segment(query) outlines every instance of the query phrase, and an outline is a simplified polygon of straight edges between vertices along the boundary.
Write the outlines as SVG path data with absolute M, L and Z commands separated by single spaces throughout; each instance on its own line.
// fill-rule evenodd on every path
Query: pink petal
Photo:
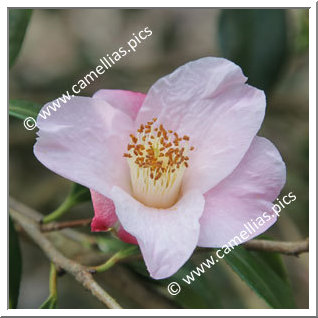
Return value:
M 249 147 L 263 120 L 266 102 L 263 92 L 245 84 L 246 78 L 239 67 L 226 59 L 207 57 L 186 64 L 180 67 L 171 74 L 160 79 L 150 89 L 137 117 L 137 123 L 143 123 L 154 117 L 168 129 L 176 130 L 180 135 L 186 134 L 190 136 L 190 143 L 197 149 L 190 155 L 189 168 L 184 177 L 184 189 L 197 188 L 204 193 L 217 184 L 232 172 L 239 163 Z
M 125 114 L 99 99 L 84 97 L 74 97 L 66 104 L 62 105 L 56 112 L 52 112 L 51 116 L 44 119 L 38 116 L 37 123 L 39 129 L 37 141 L 34 147 L 34 152 L 39 161 L 53 171 L 62 176 L 96 191 L 108 197 L 111 188 L 115 185 L 117 185 L 129 191 L 130 187 L 130 181 L 129 172 L 126 160 L 123 156 L 133 124 L 131 118 Z M 46 109 L 47 103 L 42 109 Z
M 112 192 L 112 196 L 116 209 L 116 213 L 121 223 L 126 230 L 137 239 L 139 245 L 149 272 L 152 277 L 156 279 L 160 279 L 168 277 L 172 275 L 188 260 L 196 246 L 198 240 L 199 230 L 199 219 L 202 213 L 204 206 L 204 197 L 198 192 L 194 191 L 184 194 L 178 203 L 169 209 L 157 209 L 144 206 L 120 188 L 114 187 Z
M 135 238 L 125 231 L 119 222 L 119 221 L 115 212 L 115 206 L 112 200 L 108 198 L 93 190 L 91 190 L 91 194 L 95 215 L 92 221 L 91 226 L 91 230 L 94 232 L 106 231 L 110 228 L 114 228 L 118 237 L 124 242 L 134 244 L 138 244 Z
M 127 232 L 125 230 L 122 226 L 123 225 L 119 225 L 119 227 L 117 231 L 117 236 L 123 241 L 127 243 L 132 244 L 138 245 L 138 243 L 135 237 L 131 235 Z
M 106 231 L 110 228 L 115 225 L 118 220 L 117 216 L 115 212 L 115 207 L 113 201 L 110 199 L 91 189 L 91 196 L 95 214 L 91 224 L 91 229 L 93 232 Z
M 226 244 L 236 236 L 240 236 L 241 231 L 247 231 L 248 233 L 248 239 L 245 234 L 240 241 L 244 242 L 262 233 L 276 222 L 277 218 L 276 214 L 271 210 L 272 206 L 272 202 L 276 199 L 285 183 L 286 177 L 286 170 L 285 165 L 278 151 L 272 143 L 265 138 L 255 137 L 250 148 L 242 161 L 232 174 L 215 187 L 205 194 L 206 202 L 204 212 L 200 220 L 201 228 L 199 242 L 198 246 L 207 247 L 221 247 Z M 244 224 L 252 223 L 251 219 L 256 222 L 256 228 L 253 224 L 249 233 Z M 263 212 L 267 212 L 268 216 L 264 217 Z M 257 217 L 262 217 L 265 223 Z
M 140 108 L 146 96 L 146 95 L 142 93 L 125 90 L 119 90 L 103 89 L 96 92 L 92 97 L 104 100 L 115 108 L 119 109 L 125 113 L 129 116 L 134 120 L 135 119 Z

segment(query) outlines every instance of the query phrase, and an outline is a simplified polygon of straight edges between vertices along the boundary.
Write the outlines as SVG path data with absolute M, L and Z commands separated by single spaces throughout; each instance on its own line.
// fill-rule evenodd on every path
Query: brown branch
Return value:
M 88 267 L 81 265 L 74 261 L 66 257 L 57 250 L 53 243 L 49 240 L 48 236 L 62 234 L 59 232 L 45 234 L 41 232 L 44 226 L 40 226 L 39 223 L 43 216 L 38 212 L 11 198 L 10 199 L 10 215 L 18 224 L 45 253 L 51 261 L 53 261 L 57 267 L 62 268 L 73 276 L 96 297 L 104 304 L 110 308 L 121 308 L 115 300 L 109 295 L 96 283 L 91 274 Z M 285 242 L 262 240 L 252 240 L 242 245 L 249 250 L 257 250 L 282 253 L 289 255 L 297 255 L 304 252 L 308 252 L 309 248 L 309 240 L 308 239 L 296 242 Z M 66 229 L 62 232 L 77 242 L 86 241 L 88 236 L 85 234 L 77 232 L 70 228 L 67 228 L 69 224 L 74 224 L 84 223 L 83 219 L 75 221 L 71 221 L 55 223 L 55 225 L 44 225 L 49 227 L 47 231 L 52 231 L 57 228 L 59 229 L 64 228 Z M 197 249 L 198 252 L 203 252 L 207 249 Z M 130 260 L 137 256 L 131 256 Z
M 18 223 L 23 229 L 32 239 L 44 252 L 47 256 L 56 266 L 61 268 L 73 276 L 80 283 L 87 289 L 91 291 L 94 296 L 105 305 L 110 308 L 114 308 L 118 309 L 122 307 L 104 290 L 101 288 L 93 278 L 88 268 L 77 263 L 67 258 L 59 252 L 43 233 L 42 234 L 40 230 L 37 222 L 31 218 L 12 208 L 11 207 L 10 214 L 14 221 Z M 10 203 L 12 202 L 10 198 Z
M 66 228 L 80 227 L 89 225 L 90 224 L 92 220 L 91 218 L 86 218 L 88 219 L 81 219 L 69 221 L 59 222 L 53 222 L 46 224 L 41 224 L 40 227 L 41 232 L 45 232 L 56 231 Z
M 301 253 L 308 252 L 309 248 L 309 242 L 308 238 L 301 241 L 291 242 L 287 242 L 264 240 L 259 240 L 255 239 L 249 241 L 244 244 L 244 247 L 249 250 L 261 251 L 276 252 L 288 255 L 293 255 L 297 256 Z M 86 226 L 90 224 L 92 219 L 88 218 L 89 219 L 82 219 L 70 221 L 60 222 L 54 222 L 46 224 L 41 224 L 40 228 L 42 232 L 46 232 L 55 231 L 67 228 Z
M 293 255 L 297 256 L 301 253 L 310 251 L 309 250 L 309 240 L 308 238 L 306 239 L 301 241 L 289 242 L 285 242 L 266 240 L 256 240 L 258 239 L 251 240 L 245 243 L 244 246 L 247 250 L 261 251 L 276 252 L 288 255 Z
M 176 308 L 173 303 L 155 289 L 151 289 L 147 285 L 141 284 L 137 277 L 127 267 L 117 266 L 108 270 L 110 272 L 106 275 L 102 275 L 103 280 L 107 287 L 122 298 L 137 307 L 148 308 Z M 96 237 L 76 231 L 75 228 L 66 228 L 61 231 L 54 231 L 42 233 L 43 237 L 47 238 L 54 246 L 56 250 L 60 251 L 63 255 L 75 262 L 86 266 L 86 269 L 105 262 L 112 255 L 106 252 L 102 252 L 96 247 L 97 242 Z M 43 216 L 41 213 L 10 197 L 10 208 L 24 215 L 28 218 L 33 220 L 38 225 Z M 16 223 L 21 230 L 21 234 L 29 238 L 28 234 L 24 231 L 22 227 Z M 130 261 L 137 259 L 139 256 L 133 256 L 129 257 Z
M 174 304 L 162 294 L 158 293 L 156 289 L 150 289 L 147 285 L 141 284 L 135 274 L 131 272 L 127 267 L 117 266 L 110 269 L 108 274 L 103 276 L 103 280 L 109 289 L 113 291 L 124 299 L 128 299 L 130 303 L 137 307 L 150 308 L 176 308 Z M 45 237 L 53 244 L 55 248 L 68 258 L 87 267 L 86 268 L 103 263 L 113 255 L 107 252 L 101 252 L 97 245 L 96 237 L 76 231 L 74 228 L 66 228 L 61 231 L 56 231 L 40 233 Z M 38 224 L 43 217 L 41 213 L 10 197 L 10 208 L 17 211 L 31 219 Z M 29 238 L 28 234 L 16 223 L 21 230 L 21 234 L 25 235 Z M 131 256 L 130 262 L 138 257 Z

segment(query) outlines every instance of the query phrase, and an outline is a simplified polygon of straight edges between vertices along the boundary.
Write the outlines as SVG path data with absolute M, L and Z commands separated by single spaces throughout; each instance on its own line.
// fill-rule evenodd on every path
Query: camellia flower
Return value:
M 279 153 L 273 144 L 265 138 L 256 136 L 264 117 L 266 102 L 264 92 L 244 83 L 248 80 L 237 65 L 223 58 L 206 57 L 183 65 L 172 73 L 160 79 L 152 86 L 147 94 L 121 90 L 100 90 L 92 97 L 75 97 L 45 120 L 38 116 L 38 138 L 34 148 L 35 155 L 45 166 L 64 177 L 90 188 L 95 214 L 91 227 L 93 231 L 102 231 L 112 228 L 116 230 L 118 237 L 127 242 L 138 244 L 151 276 L 156 279 L 166 278 L 172 275 L 188 260 L 196 246 L 205 247 L 222 247 L 241 232 L 245 223 L 255 219 L 267 211 L 271 218 L 252 235 L 248 239 L 258 235 L 271 226 L 278 217 L 270 210 L 285 182 L 285 166 Z

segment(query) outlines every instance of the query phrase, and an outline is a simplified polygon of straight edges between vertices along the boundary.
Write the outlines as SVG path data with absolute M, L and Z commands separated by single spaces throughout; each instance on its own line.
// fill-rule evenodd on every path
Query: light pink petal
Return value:
M 140 108 L 146 96 L 146 95 L 142 93 L 125 90 L 102 89 L 96 92 L 92 97 L 104 100 L 115 108 L 119 109 L 128 115 L 134 120 L 135 119 Z
M 112 200 L 108 198 L 93 190 L 91 190 L 91 194 L 95 215 L 92 221 L 91 226 L 91 230 L 94 232 L 106 231 L 111 228 L 114 228 L 116 234 L 123 242 L 134 244 L 138 244 L 135 238 L 125 231 L 119 222 L 118 218 L 115 212 L 115 206 Z
M 272 206 L 272 202 L 276 199 L 285 183 L 286 177 L 286 170 L 285 165 L 278 151 L 272 143 L 265 138 L 255 137 L 250 148 L 241 162 L 234 172 L 214 188 L 205 194 L 206 202 L 204 212 L 200 220 L 201 228 L 199 242 L 198 246 L 207 247 L 221 247 L 226 244 L 236 236 L 240 236 L 241 231 L 247 231 L 248 239 L 245 234 L 240 238 L 242 242 L 246 241 L 262 233 L 276 222 L 277 218 L 276 214 L 271 210 Z M 253 229 L 247 230 L 249 221 Z M 264 217 L 263 212 L 267 212 L 268 216 Z M 255 220 L 256 226 L 252 225 Z M 263 221 L 257 217 L 262 217 Z M 246 224 L 247 228 L 243 225 Z
M 176 130 L 180 135 L 190 135 L 190 142 L 196 149 L 190 156 L 189 167 L 184 177 L 184 189 L 197 188 L 205 192 L 217 184 L 232 172 L 239 163 L 243 157 L 260 127 L 263 120 L 266 102 L 264 92 L 245 84 L 246 78 L 239 67 L 226 59 L 220 58 L 207 57 L 186 64 L 180 67 L 171 74 L 160 79 L 150 89 L 137 117 L 137 123 L 143 123 L 154 117 L 168 129 Z
M 147 207 L 141 204 L 120 188 L 114 187 L 112 195 L 116 209 L 116 213 L 121 223 L 127 232 L 136 237 L 149 272 L 151 276 L 156 279 L 162 279 L 173 275 L 188 259 L 191 255 L 197 244 L 199 232 L 199 219 L 202 213 L 204 206 L 204 197 L 198 192 L 193 191 L 185 194 L 176 205 L 168 209 L 158 209 Z
M 37 119 L 37 125 L 39 129 L 37 141 L 34 147 L 34 152 L 39 161 L 47 167 L 62 176 L 96 191 L 104 195 L 109 197 L 109 192 L 115 184 L 129 191 L 130 187 L 130 181 L 129 172 L 126 160 L 123 156 L 133 124 L 131 118 L 125 114 L 99 99 L 84 97 L 74 97 L 55 112 L 51 110 L 51 116 L 44 119 L 39 115 Z M 41 110 L 46 110 L 47 104 Z

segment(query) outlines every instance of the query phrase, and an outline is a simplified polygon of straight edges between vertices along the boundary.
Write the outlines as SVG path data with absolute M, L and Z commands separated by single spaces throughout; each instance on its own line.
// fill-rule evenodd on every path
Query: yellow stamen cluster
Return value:
M 162 124 L 155 125 L 157 119 L 153 117 L 152 121 L 147 122 L 145 125 L 141 124 L 135 135 L 130 135 L 131 141 L 127 146 L 127 152 L 123 156 L 127 158 L 130 167 L 132 186 L 135 195 L 138 199 L 151 206 L 162 207 L 171 204 L 178 196 L 184 171 L 189 166 L 189 162 L 188 152 L 194 150 L 193 146 L 189 147 L 190 136 L 180 136 L 174 131 L 165 129 Z
M 165 129 L 162 124 L 158 128 L 154 128 L 153 125 L 157 119 L 155 118 L 144 126 L 143 123 L 137 131 L 139 139 L 131 133 L 130 137 L 132 143 L 128 144 L 127 148 L 128 152 L 124 154 L 124 157 L 130 158 L 134 158 L 134 162 L 139 168 L 150 169 L 150 179 L 158 180 L 164 174 L 168 172 L 173 173 L 183 165 L 188 168 L 188 163 L 189 157 L 184 155 L 185 149 L 182 145 L 184 141 L 190 141 L 188 136 L 179 137 L 177 133 L 170 130 Z M 195 148 L 191 147 L 192 151 Z

